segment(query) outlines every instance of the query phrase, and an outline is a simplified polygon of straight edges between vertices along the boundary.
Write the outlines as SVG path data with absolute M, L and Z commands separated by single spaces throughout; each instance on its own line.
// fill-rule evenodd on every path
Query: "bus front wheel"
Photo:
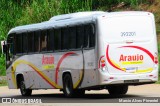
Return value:
M 24 84 L 24 79 L 22 79 L 19 84 L 20 90 L 22 96 L 30 96 L 32 93 L 32 89 L 26 89 L 25 82 Z
M 112 95 L 122 95 L 126 94 L 128 90 L 128 86 L 126 85 L 121 85 L 117 86 L 110 86 L 108 89 L 109 94 Z

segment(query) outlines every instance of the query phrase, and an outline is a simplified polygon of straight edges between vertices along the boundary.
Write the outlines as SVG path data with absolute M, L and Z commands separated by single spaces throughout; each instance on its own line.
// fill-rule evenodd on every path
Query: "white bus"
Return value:
M 136 12 L 132 11 L 128 12 L 111 12 L 111 13 L 99 11 L 93 12 L 81 12 L 56 16 L 45 22 L 34 24 L 15 27 L 8 32 L 7 42 L 4 47 L 4 50 L 6 54 L 6 72 L 9 89 L 16 89 L 20 88 L 21 94 L 25 96 L 31 95 L 33 89 L 59 89 L 64 92 L 66 97 L 72 97 L 76 95 L 81 95 L 85 94 L 85 90 L 96 90 L 107 89 L 111 95 L 115 95 L 126 94 L 129 85 L 139 85 L 153 83 L 158 80 L 158 56 L 155 23 L 153 14 L 148 12 Z

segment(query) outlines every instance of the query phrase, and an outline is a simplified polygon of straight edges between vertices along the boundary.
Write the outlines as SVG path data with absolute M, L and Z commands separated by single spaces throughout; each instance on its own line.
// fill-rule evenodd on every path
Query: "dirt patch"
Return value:
M 6 80 L 6 76 L 0 76 L 0 81 L 5 80 Z
M 0 76 L 0 86 L 6 86 L 7 84 L 6 76 Z

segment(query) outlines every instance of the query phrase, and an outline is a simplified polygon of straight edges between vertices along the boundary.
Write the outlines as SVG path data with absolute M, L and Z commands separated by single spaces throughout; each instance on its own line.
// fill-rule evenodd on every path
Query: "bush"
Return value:
M 0 76 L 5 76 L 6 75 L 5 70 L 5 59 L 4 55 L 1 54 L 0 57 Z

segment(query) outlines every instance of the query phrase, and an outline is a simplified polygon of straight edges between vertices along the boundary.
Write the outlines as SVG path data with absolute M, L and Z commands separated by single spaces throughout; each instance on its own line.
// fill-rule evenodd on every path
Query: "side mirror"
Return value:
M 6 54 L 5 53 L 7 52 L 7 48 L 6 41 L 1 41 L 1 43 L 2 53 Z

